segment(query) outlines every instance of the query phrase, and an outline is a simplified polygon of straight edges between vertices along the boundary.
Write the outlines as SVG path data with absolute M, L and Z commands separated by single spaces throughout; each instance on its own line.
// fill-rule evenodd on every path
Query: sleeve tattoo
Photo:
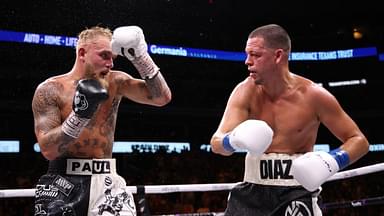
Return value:
M 164 78 L 160 72 L 158 72 L 156 76 L 150 79 L 146 79 L 147 86 L 151 95 L 150 98 L 157 98 L 163 96 L 164 94 L 168 94 L 169 90 L 169 89 Z
M 37 89 L 33 98 L 32 105 L 33 112 L 34 116 L 35 126 L 35 130 L 39 137 L 39 144 L 44 146 L 46 148 L 51 148 L 56 146 L 59 153 L 61 154 L 65 152 L 69 143 L 72 141 L 72 138 L 64 134 L 61 129 L 61 115 L 59 105 L 59 95 L 63 90 L 62 84 L 57 83 L 53 82 L 49 82 L 42 85 Z

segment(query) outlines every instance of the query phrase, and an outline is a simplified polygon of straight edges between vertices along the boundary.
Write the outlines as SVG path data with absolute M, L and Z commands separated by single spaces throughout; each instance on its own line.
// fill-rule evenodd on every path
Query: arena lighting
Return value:
M 131 153 L 135 151 L 135 152 L 146 153 L 154 153 L 160 151 L 164 151 L 167 153 L 181 153 L 184 151 L 190 151 L 190 143 L 186 142 L 156 142 L 136 141 L 116 141 L 114 143 L 112 152 L 115 153 Z M 35 152 L 40 152 L 40 149 L 38 143 L 35 143 L 33 147 Z
M 133 151 L 137 151 L 143 153 L 154 153 L 159 151 L 162 150 L 166 151 L 168 153 L 180 153 L 184 151 L 189 151 L 190 149 L 190 143 L 186 142 L 149 142 L 133 141 L 135 142 L 129 141 L 131 142 L 123 141 L 116 141 L 118 142 L 114 142 L 113 148 L 113 152 L 116 153 L 132 153 Z
M 163 148 L 167 153 L 180 153 L 184 151 L 190 151 L 190 143 L 186 142 L 152 142 L 130 141 L 114 141 L 113 153 L 132 153 L 134 150 L 142 153 L 147 152 L 151 152 L 153 153 Z M 20 140 L 0 140 L 0 153 L 20 153 Z M 379 152 L 384 151 L 384 144 L 370 144 L 369 149 L 370 152 Z M 330 151 L 330 144 L 315 144 L 314 151 Z M 200 145 L 200 150 L 207 152 L 211 152 L 211 145 L 207 144 Z M 38 143 L 36 143 L 32 146 L 35 152 L 40 152 L 40 149 Z M 240 153 L 244 153 L 246 151 L 239 151 Z
M 18 140 L 0 140 L 0 153 L 19 153 L 20 151 L 20 141 Z
M 354 80 L 339 81 L 335 81 L 326 83 L 328 86 L 329 87 L 335 87 L 344 86 L 361 85 L 366 85 L 367 83 L 367 79 L 363 78 L 364 79 Z M 323 83 L 315 83 L 320 86 L 325 87 Z
M 235 52 L 215 50 L 191 48 L 180 46 L 173 46 L 149 44 L 148 48 L 148 52 L 152 54 L 163 55 L 169 55 L 194 58 L 200 58 L 217 60 L 238 61 L 244 61 L 246 57 L 245 52 Z M 65 46 L 74 48 L 77 42 L 77 38 L 73 37 L 53 35 L 10 31 L 4 30 L 0 30 L 0 41 L 27 43 L 44 45 Z M 376 56 L 378 55 L 376 47 L 367 47 L 365 48 L 357 48 L 344 50 L 328 51 L 304 52 L 292 52 L 289 57 L 289 61 L 309 61 L 330 60 Z
M 384 144 L 370 144 L 369 149 L 370 152 L 380 152 L 384 151 Z M 314 147 L 314 151 L 324 151 L 328 152 L 331 150 L 329 144 L 315 144 Z M 212 151 L 211 150 L 211 146 L 208 144 L 203 144 L 200 146 L 200 150 L 208 152 Z M 236 153 L 244 153 L 247 151 L 236 151 Z
M 296 61 L 294 60 L 301 61 L 306 61 L 310 60 L 314 61 L 321 60 L 334 60 L 339 59 L 354 58 L 361 57 L 376 56 L 377 54 L 377 48 L 375 47 L 367 47 L 365 48 L 359 48 L 343 50 L 329 51 L 306 52 L 292 52 L 289 57 L 289 60 Z
M 361 79 L 359 80 L 350 80 L 342 81 L 332 82 L 328 82 L 328 86 L 333 87 L 343 86 L 356 85 L 365 85 L 367 84 L 367 80 L 365 79 Z
M 384 54 L 379 54 L 379 61 L 384 61 Z
M 384 151 L 384 144 L 370 144 L 369 149 L 370 152 L 373 152 Z
M 364 35 L 362 29 L 358 28 L 354 28 L 353 31 L 353 38 L 357 40 L 362 39 Z
M 222 51 L 216 50 L 200 49 L 183 47 L 179 47 L 163 45 L 159 45 L 151 44 L 153 45 L 149 45 L 149 52 L 153 54 L 166 55 L 172 55 L 185 57 L 196 58 L 200 58 L 220 60 L 237 61 L 241 61 L 241 62 L 245 61 L 246 57 L 245 53 L 243 52 L 238 52 Z
M 314 151 L 324 151 L 329 152 L 330 150 L 330 145 L 328 144 L 315 144 L 314 149 Z M 208 152 L 211 152 L 211 146 L 208 144 L 203 144 L 200 146 L 200 150 Z M 236 153 L 245 153 L 248 151 L 244 150 L 240 150 L 236 151 Z

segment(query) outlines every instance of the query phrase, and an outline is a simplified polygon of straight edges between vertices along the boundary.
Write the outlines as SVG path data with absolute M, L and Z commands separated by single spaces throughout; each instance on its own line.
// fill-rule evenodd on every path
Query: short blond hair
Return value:
M 112 32 L 109 28 L 97 26 L 93 26 L 95 27 L 88 28 L 80 32 L 78 36 L 78 40 L 77 42 L 76 49 L 80 48 L 79 47 L 89 43 L 93 40 L 99 36 L 104 36 L 110 39 L 112 39 Z

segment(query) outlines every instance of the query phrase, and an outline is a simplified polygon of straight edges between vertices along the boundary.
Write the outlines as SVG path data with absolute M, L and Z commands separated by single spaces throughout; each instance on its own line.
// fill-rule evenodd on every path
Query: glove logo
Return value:
M 88 107 L 88 102 L 85 95 L 78 92 L 76 92 L 74 103 L 75 105 L 75 111 L 82 110 L 86 110 Z
M 285 211 L 285 216 L 312 216 L 312 214 L 307 205 L 304 203 L 300 201 L 292 201 L 290 205 L 288 205 Z
M 135 50 L 133 48 L 129 48 L 128 51 L 128 53 L 134 57 L 135 57 Z

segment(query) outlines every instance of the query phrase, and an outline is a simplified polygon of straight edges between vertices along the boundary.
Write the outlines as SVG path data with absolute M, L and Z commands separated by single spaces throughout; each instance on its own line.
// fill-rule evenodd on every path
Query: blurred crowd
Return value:
M 128 185 L 154 185 L 187 184 L 230 183 L 242 181 L 244 168 L 244 154 L 240 153 L 227 157 L 216 155 L 210 152 L 198 151 L 186 151 L 181 153 L 167 153 L 163 152 L 147 153 L 115 154 L 114 156 L 117 160 L 118 171 L 126 180 Z M 376 216 L 384 216 L 384 171 L 346 179 L 328 182 L 323 185 L 319 203 L 323 208 L 323 216 L 340 216 L 344 215 L 353 216 L 363 215 Z M 194 192 L 159 194 L 148 194 L 144 196 L 146 204 L 146 213 L 153 215 L 161 215 L 181 213 L 198 213 L 202 215 L 212 212 L 224 212 L 229 191 L 213 191 L 211 192 Z M 38 153 L 26 155 L 1 155 L 0 160 L 0 166 L 2 170 L 0 181 L 0 189 L 33 188 L 39 177 L 46 172 L 48 162 Z M 33 215 L 34 206 L 32 197 L 24 198 L 0 198 L 0 216 L 26 216 Z M 379 163 L 383 153 L 370 153 L 364 159 L 349 168 L 354 168 Z M 369 202 L 354 203 L 354 208 L 350 202 L 365 199 L 370 199 L 376 197 L 382 197 L 372 205 L 365 205 Z M 135 196 L 136 203 L 142 197 Z M 342 205 L 343 201 L 347 204 Z

